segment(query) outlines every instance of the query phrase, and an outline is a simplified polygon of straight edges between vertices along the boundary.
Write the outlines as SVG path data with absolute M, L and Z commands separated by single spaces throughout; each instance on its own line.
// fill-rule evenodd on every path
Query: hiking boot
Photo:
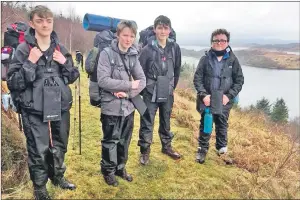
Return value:
M 68 181 L 65 177 L 61 177 L 63 178 L 57 180 L 57 179 L 52 181 L 53 185 L 58 186 L 63 189 L 75 190 L 76 188 L 76 186 Z
M 173 147 L 168 147 L 170 148 L 164 149 L 163 147 L 162 152 L 163 153 L 169 156 L 175 160 L 177 160 L 181 158 L 181 155 L 177 152 L 176 152 L 171 148 Z
M 133 177 L 129 174 L 127 173 L 126 169 L 121 169 L 123 170 L 117 170 L 115 174 L 116 175 L 122 178 L 123 179 L 129 181 L 127 182 L 132 182 L 133 181 Z
M 114 174 L 108 174 L 110 175 L 105 175 L 103 176 L 105 181 L 108 185 L 111 185 L 115 187 L 118 186 L 118 180 L 117 182 L 116 178 Z
M 35 187 L 34 192 L 34 196 L 35 200 L 51 200 L 51 199 L 48 192 L 46 188 L 46 186 L 41 187 L 39 188 Z
M 142 154 L 141 152 L 140 159 L 140 163 L 143 165 L 147 165 L 149 162 L 150 151 L 150 147 L 147 148 L 147 149 L 143 151 L 141 149 Z
M 226 163 L 224 164 L 231 165 L 234 163 L 234 162 L 232 158 L 230 157 L 228 153 L 224 153 L 219 155 L 221 159 Z
M 205 161 L 206 156 L 207 152 L 207 150 L 203 149 L 200 147 L 198 147 L 198 150 L 196 156 L 196 162 L 200 162 L 198 163 L 203 164 Z
M 218 150 L 218 153 L 219 155 L 226 154 L 228 149 L 227 150 L 227 146 L 223 147 Z

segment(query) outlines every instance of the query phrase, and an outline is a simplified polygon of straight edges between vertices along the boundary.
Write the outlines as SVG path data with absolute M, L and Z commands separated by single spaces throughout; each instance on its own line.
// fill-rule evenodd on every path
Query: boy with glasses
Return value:
M 199 136 L 198 140 L 199 144 L 196 161 L 202 164 L 205 162 L 205 158 L 209 148 L 209 141 L 212 134 L 204 133 L 204 117 L 205 113 L 203 112 L 206 107 L 212 108 L 215 107 L 215 102 L 219 102 L 219 113 L 213 113 L 213 119 L 215 123 L 216 139 L 216 148 L 219 155 L 226 155 L 227 151 L 227 133 L 229 113 L 233 105 L 233 100 L 241 90 L 244 83 L 244 78 L 242 69 L 237 58 L 234 54 L 230 46 L 229 47 L 230 33 L 225 29 L 216 29 L 211 36 L 211 48 L 200 60 L 194 76 L 194 85 L 197 92 L 197 109 L 201 114 Z

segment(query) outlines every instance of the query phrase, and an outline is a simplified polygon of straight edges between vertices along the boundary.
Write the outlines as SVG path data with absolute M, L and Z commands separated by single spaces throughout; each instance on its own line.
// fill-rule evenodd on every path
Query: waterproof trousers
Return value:
M 101 113 L 101 120 L 100 118 L 102 124 L 103 138 L 101 142 L 102 144 L 102 158 L 100 163 L 101 169 L 102 174 L 106 176 L 110 174 L 115 174 L 116 170 L 120 171 L 124 169 L 128 159 L 128 150 L 133 130 L 134 122 L 134 111 L 131 114 L 125 117 L 123 116 L 116 116 L 106 115 Z
M 70 115 L 69 111 L 65 111 L 61 113 L 61 121 L 56 121 L 50 122 L 51 131 L 52 137 L 52 141 L 53 147 L 51 147 L 50 138 L 49 126 L 48 122 L 43 122 L 43 116 L 29 113 L 22 109 L 21 113 L 22 117 L 23 127 L 24 133 L 26 137 L 28 156 L 28 165 L 29 169 L 30 177 L 35 187 L 40 187 L 46 185 L 49 177 L 52 180 L 60 180 L 64 175 L 66 168 L 64 164 L 65 153 L 67 152 L 68 139 L 69 135 L 70 125 Z
M 233 105 L 230 101 L 227 105 L 223 106 L 223 110 L 222 114 L 216 115 L 218 114 L 213 114 L 213 120 L 215 125 L 216 139 L 216 149 L 218 150 L 223 147 L 227 147 L 227 136 L 228 122 L 230 111 Z M 200 121 L 199 136 L 198 140 L 199 146 L 202 149 L 208 150 L 209 148 L 209 141 L 211 137 L 211 134 L 207 134 L 203 132 L 204 128 L 204 118 L 205 112 L 202 112 Z
M 139 137 L 138 146 L 140 146 L 140 150 L 143 154 L 150 146 L 152 142 L 153 138 L 153 131 L 155 116 L 158 109 L 159 109 L 159 129 L 158 131 L 162 146 L 163 149 L 167 149 L 171 147 L 171 143 L 174 136 L 172 132 L 170 132 L 170 121 L 174 100 L 174 96 L 170 95 L 167 101 L 168 102 L 162 102 L 158 103 L 154 102 L 151 102 L 152 96 L 152 94 L 147 91 L 143 93 L 143 99 L 146 105 L 147 105 L 147 109 L 145 113 L 140 119 L 140 124 Z

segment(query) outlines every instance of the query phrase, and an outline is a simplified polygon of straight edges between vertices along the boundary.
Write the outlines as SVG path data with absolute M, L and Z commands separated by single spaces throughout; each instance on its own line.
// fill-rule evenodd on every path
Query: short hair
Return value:
M 47 7 L 43 5 L 39 5 L 35 6 L 30 12 L 29 15 L 29 20 L 32 21 L 35 14 L 40 17 L 42 18 L 53 17 L 53 12 Z
M 116 33 L 117 31 L 117 36 L 119 36 L 119 35 L 122 31 L 124 28 L 129 27 L 127 28 L 131 29 L 135 36 L 136 36 L 137 32 L 137 24 L 135 22 L 127 20 L 122 20 L 118 23 Z
M 156 25 L 160 25 L 160 24 L 169 26 L 171 29 L 171 20 L 167 17 L 163 15 L 161 15 L 157 17 L 154 21 L 154 29 L 158 26 Z
M 217 35 L 223 34 L 226 35 L 227 39 L 227 42 L 231 41 L 230 40 L 230 32 L 229 32 L 225 29 L 216 29 L 216 30 L 212 32 L 211 37 L 211 44 L 213 41 L 213 37 Z

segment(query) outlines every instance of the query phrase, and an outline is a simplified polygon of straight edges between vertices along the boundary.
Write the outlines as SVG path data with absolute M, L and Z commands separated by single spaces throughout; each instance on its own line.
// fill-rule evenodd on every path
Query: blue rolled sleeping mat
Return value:
M 117 27 L 118 23 L 123 19 L 114 18 L 106 16 L 92 14 L 86 13 L 83 20 L 83 28 L 86 30 L 91 31 L 95 31 L 99 32 L 105 30 L 109 30 L 113 32 L 116 32 Z M 129 20 L 132 22 L 136 24 L 136 22 L 132 20 Z

